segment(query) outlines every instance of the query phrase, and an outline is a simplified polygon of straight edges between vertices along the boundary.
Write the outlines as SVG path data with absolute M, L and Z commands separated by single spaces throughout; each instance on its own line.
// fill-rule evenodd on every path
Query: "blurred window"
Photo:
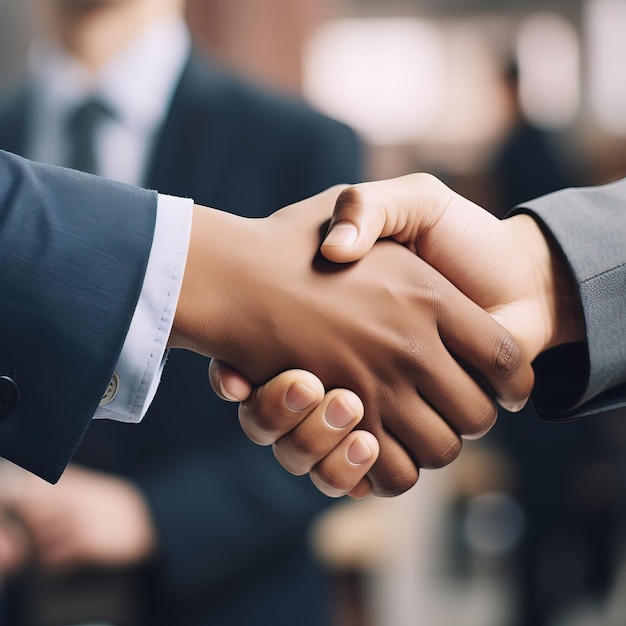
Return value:
M 373 144 L 474 144 L 491 141 L 502 126 L 503 107 L 498 85 L 498 62 L 488 38 L 484 36 L 484 25 L 492 25 L 489 19 L 465 21 L 442 21 L 408 18 L 355 18 L 330 21 L 315 33 L 305 50 L 304 67 L 304 94 L 319 109 L 350 124 L 358 130 Z
M 397 18 L 369 19 L 336 19 L 322 27 L 311 40 L 305 54 L 304 77 L 304 94 L 319 108 L 350 123 L 374 143 L 403 143 L 418 139 L 436 120 L 444 104 L 447 73 L 444 42 L 441 33 L 432 25 L 422 20 Z
M 580 108 L 580 45 L 578 35 L 573 25 L 563 17 L 552 13 L 537 13 L 529 16 L 520 25 L 517 36 L 517 60 L 520 71 L 520 93 L 522 108 L 527 118 L 538 126 L 551 129 L 565 128 L 575 120 Z

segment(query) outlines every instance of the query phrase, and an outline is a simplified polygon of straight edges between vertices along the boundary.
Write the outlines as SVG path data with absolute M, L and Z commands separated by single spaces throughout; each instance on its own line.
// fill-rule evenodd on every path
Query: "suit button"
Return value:
M 16 409 L 20 398 L 20 391 L 18 386 L 14 379 L 7 375 L 2 375 L 0 378 L 0 419 L 4 419 L 10 416 Z

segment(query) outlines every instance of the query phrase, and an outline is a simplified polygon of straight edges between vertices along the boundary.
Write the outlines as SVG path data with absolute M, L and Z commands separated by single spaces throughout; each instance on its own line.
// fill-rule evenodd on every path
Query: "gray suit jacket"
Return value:
M 524 204 L 521 210 L 532 214 L 555 239 L 566 256 L 577 284 L 585 318 L 587 337 L 586 344 L 563 346 L 544 354 L 536 363 L 537 380 L 533 403 L 540 416 L 549 419 L 570 418 L 626 407 L 626 179 L 604 186 L 564 190 L 550 194 Z
M 62 169 L 32 163 L 0 150 L 0 352 L 5 363 L 15 370 L 20 396 L 18 406 L 0 421 L 0 455 L 51 481 L 58 479 L 85 431 L 107 386 L 120 353 L 141 290 L 154 230 L 157 200 L 156 193 L 142 190 Z

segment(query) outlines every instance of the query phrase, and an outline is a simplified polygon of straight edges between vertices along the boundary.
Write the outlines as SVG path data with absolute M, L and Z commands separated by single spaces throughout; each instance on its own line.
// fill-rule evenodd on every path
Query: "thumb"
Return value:
M 377 193 L 369 193 L 372 184 L 363 184 L 348 187 L 341 192 L 337 199 L 326 236 L 321 247 L 322 254 L 330 261 L 341 263 L 352 262 L 365 256 L 380 237 L 385 227 L 387 217 L 384 211 L 379 209 L 380 203 Z
M 358 184 L 345 188 L 338 196 L 327 234 L 321 246 L 322 254 L 330 261 L 342 263 L 358 260 L 365 255 L 379 238 L 391 237 L 415 252 L 419 236 L 439 215 L 444 209 L 447 189 L 440 181 L 431 175 L 419 173 L 394 179 Z

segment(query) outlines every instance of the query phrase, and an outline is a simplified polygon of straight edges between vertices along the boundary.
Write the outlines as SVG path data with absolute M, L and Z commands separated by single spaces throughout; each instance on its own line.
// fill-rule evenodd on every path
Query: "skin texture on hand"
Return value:
M 396 179 L 367 183 L 346 188 L 340 196 L 330 226 L 331 232 L 322 246 L 322 252 L 328 259 L 338 262 L 352 262 L 364 255 L 379 237 L 391 237 L 417 254 L 439 271 L 473 300 L 488 311 L 519 340 L 531 360 L 544 350 L 560 344 L 584 339 L 584 325 L 580 303 L 565 260 L 555 242 L 543 232 L 531 216 L 520 214 L 501 221 L 470 201 L 455 193 L 434 177 L 426 174 L 415 174 Z
M 405 491 L 417 481 L 418 467 L 437 467 L 451 462 L 460 452 L 461 435 L 475 436 L 486 432 L 495 421 L 496 409 L 489 396 L 491 389 L 502 393 L 504 387 L 519 401 L 527 396 L 533 383 L 530 365 L 510 335 L 431 267 L 406 249 L 391 242 L 380 242 L 360 261 L 341 268 L 322 259 L 318 252 L 327 219 L 340 190 L 335 188 L 260 220 L 251 220 L 199 207 L 195 208 L 189 256 L 170 344 L 220 358 L 257 385 L 279 373 L 296 367 L 316 374 L 327 388 L 352 389 L 362 400 L 366 411 L 361 426 L 376 436 L 380 444 L 380 456 L 368 475 L 375 493 L 390 496 Z M 456 357 L 476 371 L 489 389 L 488 393 L 459 365 Z M 269 442 L 249 428 L 247 434 L 260 443 Z
M 47 571 L 66 571 L 86 565 L 111 566 L 122 566 L 140 563 L 149 557 L 155 549 L 156 537 L 148 507 L 138 489 L 125 480 L 83 468 L 77 465 L 70 465 L 57 484 L 52 485 L 25 471 L 19 479 L 19 488 L 2 490 L 0 503 L 23 528 L 30 541 L 30 551 L 37 565 Z

